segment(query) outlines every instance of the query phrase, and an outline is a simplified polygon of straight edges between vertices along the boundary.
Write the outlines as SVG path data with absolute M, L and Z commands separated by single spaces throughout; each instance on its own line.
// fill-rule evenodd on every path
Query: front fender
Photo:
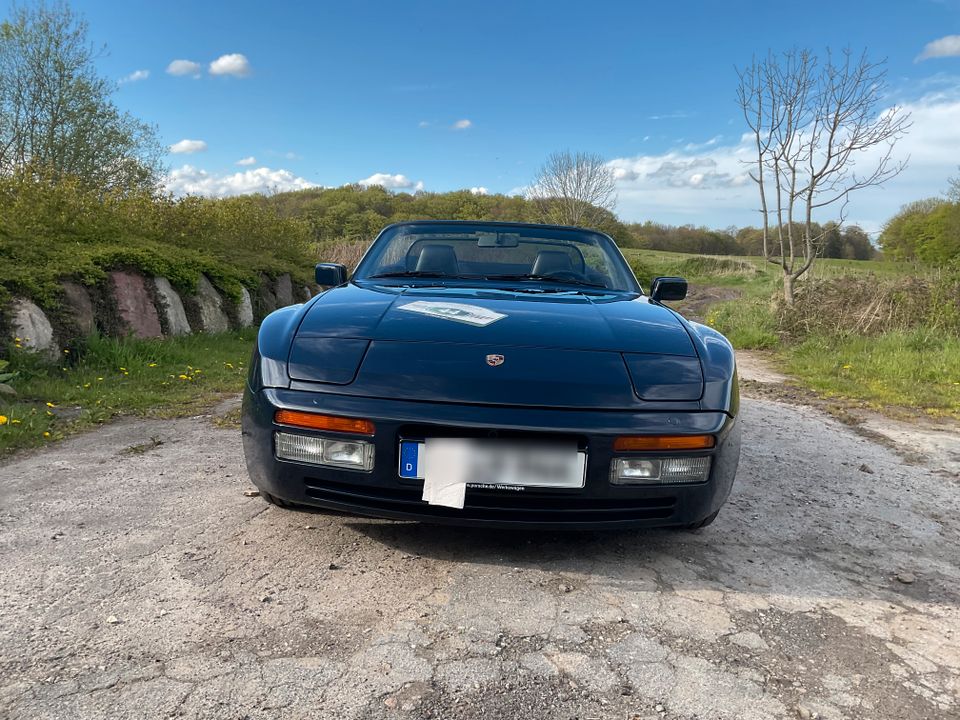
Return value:
M 318 299 L 316 298 L 305 304 L 286 306 L 271 313 L 261 323 L 251 360 L 248 383 L 255 392 L 263 387 L 289 388 L 290 378 L 288 372 L 288 360 L 293 339 L 308 309 Z
M 704 390 L 700 406 L 705 410 L 722 411 L 734 416 L 738 413 L 740 400 L 737 368 L 734 348 L 727 338 L 714 329 L 705 325 L 681 318 L 693 341 L 702 364 L 704 383 Z

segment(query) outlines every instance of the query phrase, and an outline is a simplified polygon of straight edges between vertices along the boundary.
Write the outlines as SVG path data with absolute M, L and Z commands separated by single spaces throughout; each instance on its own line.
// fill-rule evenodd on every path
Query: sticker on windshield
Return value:
M 479 327 L 484 327 L 507 316 L 479 306 L 458 303 L 446 302 L 416 301 L 397 307 L 400 309 L 435 317 L 464 323 Z

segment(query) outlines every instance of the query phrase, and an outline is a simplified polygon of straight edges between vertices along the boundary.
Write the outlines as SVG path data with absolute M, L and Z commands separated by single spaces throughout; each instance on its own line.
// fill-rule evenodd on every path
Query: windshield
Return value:
M 494 284 L 530 284 L 540 288 L 590 289 L 639 292 L 639 286 L 614 243 L 605 235 L 585 230 L 530 226 L 469 224 L 415 223 L 387 228 L 379 237 L 358 267 L 353 279 L 408 282 L 412 280 L 433 281 L 470 281 Z

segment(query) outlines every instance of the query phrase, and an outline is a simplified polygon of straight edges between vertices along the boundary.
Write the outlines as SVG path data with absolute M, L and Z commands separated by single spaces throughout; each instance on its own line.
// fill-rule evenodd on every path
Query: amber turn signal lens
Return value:
M 692 450 L 709 449 L 715 447 L 715 438 L 711 435 L 671 435 L 667 436 L 620 436 L 614 442 L 614 451 L 654 451 L 677 450 Z
M 374 423 L 368 420 L 332 416 L 292 410 L 277 410 L 274 417 L 275 422 L 279 424 L 310 429 L 369 435 L 374 435 L 375 431 Z

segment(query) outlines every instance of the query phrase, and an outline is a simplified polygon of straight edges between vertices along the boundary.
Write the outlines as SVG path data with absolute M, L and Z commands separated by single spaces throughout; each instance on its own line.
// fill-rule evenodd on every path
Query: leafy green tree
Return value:
M 155 188 L 162 171 L 160 162 L 163 152 L 153 127 L 118 109 L 111 100 L 116 84 L 98 75 L 95 66 L 96 52 L 87 40 L 87 24 L 64 4 L 47 5 L 41 2 L 32 6 L 14 6 L 10 18 L 0 24 L 0 173 L 30 172 L 54 179 L 71 176 L 100 189 Z

